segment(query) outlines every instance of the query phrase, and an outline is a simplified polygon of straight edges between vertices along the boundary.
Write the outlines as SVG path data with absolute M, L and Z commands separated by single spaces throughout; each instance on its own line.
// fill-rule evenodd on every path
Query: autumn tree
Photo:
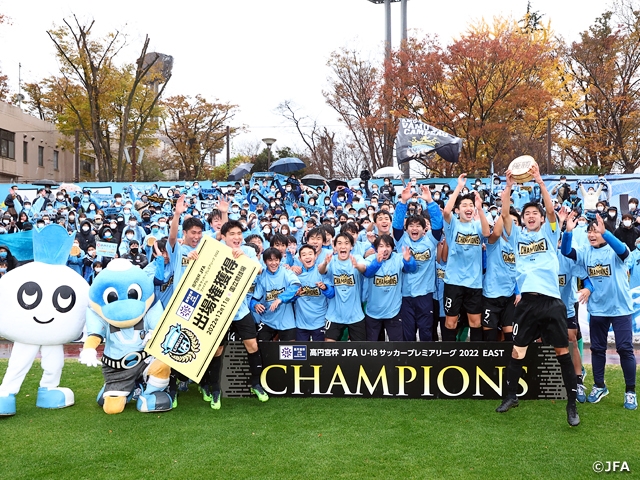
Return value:
M 157 103 L 171 74 L 161 70 L 159 53 L 148 54 L 149 37 L 145 39 L 139 57 L 134 64 L 117 65 L 116 58 L 126 44 L 125 36 L 118 31 L 98 40 L 92 31 L 95 21 L 84 25 L 74 15 L 72 20 L 64 20 L 64 25 L 47 32 L 55 47 L 60 66 L 59 75 L 55 75 L 33 84 L 26 84 L 25 91 L 29 96 L 26 103 L 27 109 L 41 118 L 54 121 L 61 133 L 72 136 L 76 130 L 80 131 L 82 143 L 88 146 L 98 165 L 98 178 L 102 181 L 123 181 L 129 171 L 135 180 L 136 171 L 135 154 L 130 169 L 125 164 L 124 150 L 129 146 L 149 146 L 155 142 L 154 133 L 157 126 L 150 121 L 160 115 Z
M 384 67 L 364 58 L 356 50 L 344 48 L 331 54 L 328 63 L 331 73 L 329 80 L 329 87 L 323 94 L 328 105 L 334 109 L 351 134 L 351 143 L 361 156 L 364 164 L 370 169 L 375 170 L 392 164 L 394 139 L 397 132 L 397 120 L 385 114 L 388 102 L 385 98 L 385 92 L 382 87 L 384 83 Z
M 209 178 L 210 174 L 206 159 L 211 157 L 214 153 L 222 151 L 225 144 L 226 128 L 232 121 L 236 113 L 237 106 L 219 101 L 209 102 L 201 95 L 197 95 L 193 98 L 182 95 L 176 95 L 168 98 L 162 102 L 164 108 L 163 125 L 163 131 L 172 148 L 172 155 L 167 159 L 170 167 L 180 171 L 181 178 L 192 180 Z M 230 128 L 232 137 L 238 132 L 238 128 Z
M 0 70 L 0 101 L 6 102 L 9 101 L 10 92 L 8 84 L 8 76 L 3 74 Z M 1 13 L 0 14 L 0 24 L 7 23 L 9 20 L 7 16 Z
M 581 33 L 579 41 L 573 43 L 566 51 L 564 56 L 566 69 L 568 103 L 572 106 L 571 113 L 564 121 L 565 134 L 560 143 L 563 151 L 578 169 L 583 169 L 608 172 L 614 170 L 630 173 L 640 166 L 640 12 L 635 2 L 624 0 L 615 3 L 613 9 L 602 14 L 589 29 Z

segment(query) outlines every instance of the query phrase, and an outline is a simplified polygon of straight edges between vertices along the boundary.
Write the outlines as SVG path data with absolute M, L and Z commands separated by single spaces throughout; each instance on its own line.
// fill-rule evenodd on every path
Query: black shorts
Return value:
M 503 296 L 494 298 L 483 297 L 483 302 L 482 327 L 493 329 L 497 329 L 500 327 L 509 327 L 513 325 L 513 320 L 515 308 L 515 294 L 510 297 Z
M 568 337 L 566 315 L 566 307 L 561 299 L 529 293 L 523 293 L 522 298 L 515 309 L 513 329 L 513 341 L 515 346 L 525 347 L 542 337 L 548 343 L 554 347 L 559 348 L 568 347 Z
M 570 329 L 579 329 L 577 317 L 574 314 L 574 316 L 567 318 L 567 328 Z
M 283 330 L 277 330 L 263 323 L 257 324 L 257 335 L 258 341 L 273 341 L 277 335 L 279 341 L 295 341 L 296 337 L 296 328 L 289 329 Z
M 251 314 L 250 313 L 236 321 L 232 321 L 225 336 L 224 336 L 222 344 L 225 345 L 229 342 L 236 341 L 240 341 L 253 339 L 257 337 L 256 325 Z
M 443 300 L 444 304 L 444 311 L 446 316 L 458 316 L 463 306 L 468 314 L 481 314 L 482 310 L 482 288 L 477 289 L 456 285 L 445 284 Z
M 341 339 L 344 333 L 345 329 L 348 329 L 349 336 L 349 340 L 354 341 L 366 341 L 366 332 L 365 319 L 351 324 L 345 324 L 327 321 L 325 327 L 325 338 L 328 339 L 337 341 Z

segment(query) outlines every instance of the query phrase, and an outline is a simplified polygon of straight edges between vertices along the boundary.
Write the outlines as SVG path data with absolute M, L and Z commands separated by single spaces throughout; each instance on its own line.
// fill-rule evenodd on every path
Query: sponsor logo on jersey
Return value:
M 355 286 L 355 279 L 353 274 L 342 274 L 340 275 L 334 275 L 334 286 L 342 286 L 340 285 L 349 286 Z
M 429 261 L 431 258 L 431 254 L 430 249 L 425 250 L 427 251 L 421 252 L 417 252 L 412 249 L 411 250 L 411 251 L 416 261 Z
M 196 335 L 190 330 L 181 326 L 180 324 L 175 324 L 170 327 L 161 344 L 162 353 L 169 356 L 174 361 L 182 363 L 188 363 L 192 361 L 196 358 L 196 354 L 200 351 L 200 344 Z
M 285 290 L 286 289 L 282 288 L 280 289 L 267 291 L 266 296 L 266 301 L 269 302 L 274 301 L 278 296 L 279 295 L 285 291 Z
M 437 278 L 440 279 L 444 280 L 445 276 L 445 270 L 441 268 L 437 268 Z
M 547 241 L 544 238 L 538 241 L 529 243 L 519 243 L 518 247 L 520 256 L 525 256 L 537 253 L 544 252 L 548 251 Z
M 589 277 L 611 277 L 611 269 L 610 265 L 604 265 L 598 264 L 594 266 L 589 266 L 587 267 Z
M 190 261 L 188 257 L 183 255 L 182 257 L 182 261 L 181 263 L 183 267 L 187 267 Z
M 514 252 L 510 252 L 502 251 L 502 256 L 504 263 L 511 264 L 515 264 L 515 256 Z
M 564 274 L 560 274 L 562 275 L 558 275 L 558 280 L 560 288 L 561 287 L 565 287 L 566 285 L 566 275 Z
M 467 235 L 460 233 L 458 233 L 455 240 L 455 243 L 463 245 L 468 245 L 479 246 L 481 243 L 479 235 L 475 234 L 471 234 Z
M 396 286 L 398 283 L 398 274 L 391 275 L 386 275 L 380 276 L 376 275 L 374 278 L 374 286 L 379 287 Z
M 321 295 L 320 288 L 316 286 L 312 287 L 313 286 L 304 286 L 302 287 L 301 287 L 298 293 L 299 296 L 311 296 L 318 297 Z

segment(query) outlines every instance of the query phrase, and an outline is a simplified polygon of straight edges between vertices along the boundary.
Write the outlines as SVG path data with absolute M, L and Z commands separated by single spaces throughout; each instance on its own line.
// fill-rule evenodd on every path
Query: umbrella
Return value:
M 392 166 L 388 166 L 377 170 L 374 174 L 374 177 L 402 177 L 404 173 L 403 172 L 403 171 L 396 167 Z
M 68 192 L 79 192 L 83 190 L 78 186 L 74 184 L 70 183 L 64 183 L 59 186 L 59 190 L 64 189 Z
M 31 182 L 32 185 L 36 185 L 48 187 L 56 186 L 60 185 L 56 181 L 48 179 L 43 179 L 37 181 Z
M 348 187 L 348 183 L 345 181 L 337 179 L 333 179 L 328 182 L 331 191 L 335 191 L 339 185 L 340 186 Z
M 323 176 L 315 174 L 309 174 L 304 176 L 301 180 L 305 183 L 309 185 L 323 185 L 326 180 Z
M 239 180 L 243 177 L 250 172 L 254 165 L 255 164 L 249 163 L 241 163 L 232 170 L 229 175 L 227 179 L 229 181 L 235 181 Z
M 297 158 L 293 157 L 285 157 L 287 158 L 282 158 L 272 163 L 269 169 L 269 171 L 280 173 L 287 173 L 297 171 L 302 169 L 306 167 L 303 161 Z

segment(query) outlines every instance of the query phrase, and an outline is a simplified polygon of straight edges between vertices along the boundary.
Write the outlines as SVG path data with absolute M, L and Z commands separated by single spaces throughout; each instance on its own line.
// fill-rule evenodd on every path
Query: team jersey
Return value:
M 444 220 L 445 235 L 449 244 L 448 263 L 448 268 L 446 269 L 445 284 L 454 285 L 477 289 L 482 288 L 482 229 L 480 221 L 462 222 L 452 214 L 450 223 Z
M 328 306 L 328 299 L 334 295 L 334 290 L 330 280 L 327 275 L 320 275 L 318 268 L 314 265 L 308 270 L 303 267 L 303 271 L 298 277 L 301 285 L 300 290 L 296 297 L 294 305 L 295 317 L 295 324 L 297 328 L 307 330 L 313 330 L 321 328 L 325 325 L 326 317 Z M 322 291 L 316 284 L 322 281 L 327 287 L 327 291 Z
M 513 226 L 508 240 L 515 253 L 516 263 L 516 280 L 520 293 L 537 293 L 560 299 L 560 293 L 558 283 L 559 266 L 556 252 L 559 236 L 559 230 L 556 223 L 554 230 L 546 219 L 538 232 L 529 231 Z
M 584 268 L 579 265 L 572 259 L 562 255 L 561 250 L 557 249 L 557 256 L 559 263 L 559 270 L 558 281 L 561 297 L 567 309 L 567 319 L 576 316 L 575 308 L 575 304 L 578 300 L 577 289 L 577 282 L 578 278 L 587 278 Z
M 253 291 L 251 294 L 247 293 L 233 320 L 234 321 L 238 321 L 245 317 L 246 315 L 250 313 L 249 304 L 252 297 Z M 251 247 L 245 245 L 241 245 L 240 248 L 244 253 L 246 255 L 257 263 L 259 263 L 256 254 L 255 250 Z M 254 283 L 255 285 L 255 279 L 252 285 L 255 291 Z M 252 290 L 250 286 L 249 290 Z
M 635 248 L 630 254 L 625 261 L 630 273 L 629 283 L 630 283 L 629 287 L 632 289 L 640 286 L 640 249 Z
M 86 320 L 87 335 L 97 335 L 104 339 L 105 344 L 104 351 L 104 355 L 117 361 L 132 352 L 139 352 L 143 350 L 145 344 L 144 340 L 146 335 L 149 331 L 154 330 L 163 312 L 162 304 L 158 302 L 149 309 L 141 321 L 142 325 L 138 328 L 134 327 L 126 328 L 122 329 L 114 328 L 101 317 L 91 309 L 87 309 Z
M 435 299 L 439 301 L 439 317 L 445 318 L 444 305 L 443 299 L 444 297 L 444 280 L 446 273 L 446 262 L 436 262 Z
M 281 265 L 275 273 L 271 273 L 268 269 L 264 269 L 258 277 L 254 294 L 253 299 L 265 306 L 265 310 L 261 315 L 262 322 L 276 330 L 286 330 L 295 328 L 295 319 L 292 305 L 290 302 L 300 285 L 300 282 L 295 274 Z M 271 305 L 279 297 L 282 302 L 272 313 L 269 309 Z
M 181 244 L 177 240 L 174 246 L 173 249 L 167 241 L 167 250 L 169 253 L 171 269 L 173 273 L 173 281 L 174 285 L 180 282 L 181 279 L 188 266 L 190 261 L 187 257 L 189 253 L 196 248 Z
M 588 311 L 591 315 L 613 317 L 633 314 L 633 310 L 628 278 L 628 270 L 623 260 L 618 256 L 610 245 L 606 244 L 599 248 L 592 247 L 576 249 L 577 263 L 585 268 L 587 274 L 593 285 L 593 291 L 589 298 L 587 306 Z
M 389 258 L 381 262 L 378 262 L 376 256 L 372 255 L 367 263 L 368 265 L 365 275 L 366 279 L 365 282 L 368 286 L 366 301 L 366 312 L 369 317 L 377 319 L 389 319 L 395 317 L 400 311 L 402 300 L 402 279 L 404 275 L 403 270 L 405 263 L 402 255 L 393 252 Z M 415 269 L 415 261 L 412 257 L 412 261 L 413 269 Z
M 486 269 L 483 281 L 483 296 L 487 298 L 510 297 L 515 293 L 516 279 L 516 267 L 515 256 L 512 245 L 501 236 L 493 244 L 486 242 Z
M 343 260 L 339 260 L 335 255 L 327 267 L 327 275 L 330 281 L 334 286 L 335 296 L 329 300 L 327 315 L 327 321 L 343 324 L 352 324 L 363 320 L 364 316 L 362 308 L 362 294 L 363 276 L 352 264 L 351 259 Z M 364 259 L 360 256 L 353 255 L 357 263 L 364 264 Z

